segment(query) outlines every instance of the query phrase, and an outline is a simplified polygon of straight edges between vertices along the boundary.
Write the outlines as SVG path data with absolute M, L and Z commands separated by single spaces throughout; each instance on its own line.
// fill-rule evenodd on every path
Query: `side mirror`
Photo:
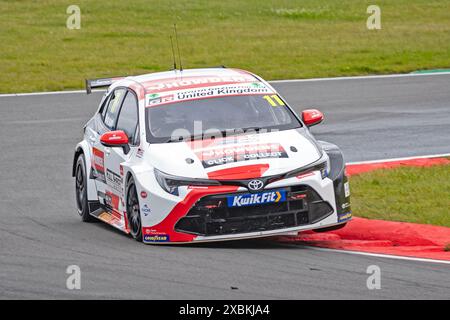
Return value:
M 322 122 L 324 118 L 324 116 L 322 112 L 316 109 L 307 109 L 309 110 L 304 110 L 302 113 L 302 119 L 306 126 L 309 127 L 316 125 Z
M 104 133 L 100 138 L 100 140 L 101 144 L 107 147 L 122 147 L 125 154 L 126 154 L 130 151 L 129 140 L 128 142 L 128 137 L 125 132 L 121 130 L 116 130 L 118 131 L 112 131 Z

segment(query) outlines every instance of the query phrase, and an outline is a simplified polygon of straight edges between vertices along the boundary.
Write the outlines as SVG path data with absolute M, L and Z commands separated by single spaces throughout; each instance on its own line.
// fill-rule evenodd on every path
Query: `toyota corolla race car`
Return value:
M 305 110 L 300 118 L 268 82 L 247 71 L 224 68 L 209 68 L 164 72 L 130 77 L 86 80 L 87 92 L 96 87 L 108 87 L 95 114 L 84 127 L 84 139 L 76 146 L 72 174 L 75 178 L 77 210 L 83 221 L 101 220 L 146 243 L 181 243 L 267 237 L 278 235 L 294 235 L 303 230 L 328 230 L 342 227 L 351 217 L 348 183 L 342 154 L 335 145 L 315 140 L 308 128 L 323 121 L 322 112 L 313 109 Z

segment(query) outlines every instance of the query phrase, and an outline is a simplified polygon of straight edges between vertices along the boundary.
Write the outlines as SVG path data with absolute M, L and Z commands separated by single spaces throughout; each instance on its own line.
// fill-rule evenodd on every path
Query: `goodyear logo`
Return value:
M 163 235 L 157 235 L 151 234 L 149 235 L 144 235 L 144 242 L 168 242 L 169 240 L 169 235 L 161 234 Z
M 265 192 L 250 194 L 246 194 L 234 196 L 228 196 L 227 199 L 228 207 L 236 207 L 256 205 L 268 203 L 273 203 L 282 202 L 286 201 L 286 190 L 278 190 L 276 191 Z
M 346 221 L 352 218 L 352 214 L 350 211 L 349 213 L 343 214 L 338 216 L 338 222 L 341 222 Z

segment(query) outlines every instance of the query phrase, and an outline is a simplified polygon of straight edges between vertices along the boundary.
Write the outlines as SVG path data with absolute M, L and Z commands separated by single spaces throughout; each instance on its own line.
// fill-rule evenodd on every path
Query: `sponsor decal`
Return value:
M 122 186 L 122 184 L 123 180 L 121 176 L 114 172 L 108 169 L 106 171 L 106 181 L 107 185 L 111 186 L 113 189 L 121 194 L 123 193 Z
M 104 197 L 105 203 L 105 204 L 111 207 L 112 207 L 112 198 L 111 194 L 105 194 L 105 199 Z
M 174 91 L 163 95 L 157 94 L 148 94 L 146 100 L 146 106 L 150 107 L 164 104 L 207 98 L 213 98 L 226 96 L 245 95 L 251 95 L 272 94 L 273 92 L 270 88 L 261 83 L 246 83 L 244 84 L 224 85 L 211 87 L 197 88 Z
M 352 218 L 352 214 L 353 213 L 349 212 L 344 214 L 338 215 L 338 222 L 343 222 L 351 219 Z
M 118 214 L 113 213 L 113 214 L 106 212 L 101 212 L 97 217 L 101 220 L 120 229 L 123 229 L 123 223 L 122 223 Z
M 140 194 L 143 199 L 147 198 L 147 192 L 145 191 L 141 191 L 141 193 Z
M 144 234 L 143 238 L 144 242 L 151 242 L 155 243 L 162 242 L 169 242 L 170 240 L 170 239 L 169 235 L 165 234 Z
M 345 197 L 349 197 L 350 195 L 350 190 L 349 183 L 348 181 L 344 183 L 344 193 Z
M 237 207 L 257 205 L 261 204 L 270 203 L 275 203 L 282 202 L 286 201 L 286 190 L 279 190 L 275 191 L 264 192 L 251 194 L 245 194 L 233 196 L 228 196 L 227 201 L 228 207 Z
M 218 77 L 216 76 L 195 76 L 179 78 L 172 78 L 149 81 L 144 84 L 148 92 L 157 93 L 165 92 L 173 90 L 179 90 L 191 88 L 196 88 L 208 86 L 232 84 L 241 83 L 252 82 L 256 81 L 254 77 L 246 74 L 242 74 L 242 75 Z
M 151 213 L 151 209 L 146 205 L 148 204 L 143 204 L 145 205 L 141 208 L 141 212 L 146 216 Z
M 103 212 L 97 217 L 101 220 L 105 222 L 110 224 L 113 221 L 114 217 L 110 214 L 106 212 Z
M 152 228 L 153 227 L 144 227 L 142 228 L 142 232 L 145 236 L 145 234 L 149 235 L 152 234 L 160 235 L 164 235 L 167 233 L 158 231 L 157 230 Z
M 156 94 L 149 94 L 147 97 L 147 106 L 152 106 L 166 103 L 173 102 L 174 100 L 174 96 L 173 94 L 163 95 L 158 94 L 154 93 Z
M 144 150 L 140 148 L 138 148 L 136 155 L 136 157 L 141 158 L 142 158 L 144 154 Z
M 207 168 L 219 165 L 242 161 L 275 158 L 288 158 L 287 153 L 281 145 L 277 143 L 268 143 L 266 144 L 258 144 L 252 145 L 234 146 L 204 150 L 196 152 L 197 157 L 201 160 L 203 167 Z
M 95 174 L 96 178 L 104 182 L 105 182 L 105 177 L 104 158 L 104 152 L 96 148 L 92 148 L 93 156 L 93 167 Z
M 347 203 L 344 203 L 341 205 L 342 209 L 346 209 L 346 208 L 350 207 L 350 203 L 349 202 L 345 202 Z
M 170 237 L 167 233 L 160 231 L 157 230 L 152 227 L 143 227 L 142 229 L 143 239 L 144 237 L 144 242 L 166 242 L 170 241 Z
M 105 202 L 106 205 L 112 208 L 117 210 L 119 207 L 119 200 L 120 202 L 119 196 L 107 191 L 104 198 Z

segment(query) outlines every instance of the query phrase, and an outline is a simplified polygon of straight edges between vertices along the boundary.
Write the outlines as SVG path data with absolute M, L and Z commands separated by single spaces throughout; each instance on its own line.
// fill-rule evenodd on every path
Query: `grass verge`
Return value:
M 83 0 L 75 2 L 81 8 L 81 30 L 66 29 L 67 7 L 75 3 L 71 0 L 19 1 L 0 1 L 0 92 L 23 92 L 74 89 L 83 87 L 83 78 L 139 74 L 171 69 L 172 59 L 169 37 L 175 21 L 178 26 L 181 50 L 185 67 L 198 67 L 224 65 L 248 69 L 268 79 L 282 79 L 407 72 L 419 69 L 442 68 L 450 67 L 450 0 L 381 0 L 376 3 L 381 9 L 381 30 L 367 30 L 366 23 L 369 14 L 365 11 L 374 1 L 334 0 L 275 0 L 271 1 L 249 0 L 196 0 L 137 0 L 133 1 Z
M 352 209 L 355 216 L 376 219 L 420 223 L 450 227 L 450 165 L 439 165 L 430 167 L 401 167 L 393 169 L 384 169 L 356 175 L 350 177 L 350 181 L 352 193 Z

